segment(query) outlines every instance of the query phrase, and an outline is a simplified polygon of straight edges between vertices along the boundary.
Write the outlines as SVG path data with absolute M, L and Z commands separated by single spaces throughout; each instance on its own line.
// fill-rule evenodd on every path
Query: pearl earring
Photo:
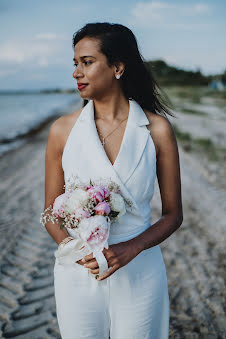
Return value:
M 120 75 L 118 74 L 114 77 L 116 77 L 116 79 L 120 79 Z

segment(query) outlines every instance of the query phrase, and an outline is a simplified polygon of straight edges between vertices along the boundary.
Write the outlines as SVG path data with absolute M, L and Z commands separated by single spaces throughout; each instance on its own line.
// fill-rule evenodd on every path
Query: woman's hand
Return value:
M 136 257 L 141 251 L 140 247 L 136 245 L 135 241 L 131 240 L 128 241 L 119 243 L 117 244 L 111 245 L 110 244 L 108 249 L 104 248 L 103 253 L 108 263 L 109 271 L 97 279 L 98 280 L 103 280 L 112 275 L 115 271 L 124 266 Z M 95 258 L 93 258 L 93 253 L 91 253 L 83 258 L 80 262 L 84 262 L 84 267 L 88 268 L 92 274 L 99 274 L 99 267 L 97 262 Z

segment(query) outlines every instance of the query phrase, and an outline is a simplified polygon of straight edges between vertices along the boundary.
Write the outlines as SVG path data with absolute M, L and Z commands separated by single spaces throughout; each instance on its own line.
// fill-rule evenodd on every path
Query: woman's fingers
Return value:
M 89 261 L 89 263 L 85 263 L 84 266 L 85 267 L 90 269 L 94 269 L 99 268 L 99 266 L 96 260 L 96 259 L 91 260 L 93 261 Z
M 79 264 L 81 265 L 84 265 L 84 262 L 83 264 L 82 259 L 79 260 L 75 262 Z
M 79 260 L 75 262 L 79 264 L 80 264 L 86 267 L 86 264 L 90 265 L 88 264 L 92 263 L 95 263 L 96 261 L 96 259 L 92 259 L 87 262 L 82 259 Z
M 93 274 L 98 274 L 99 272 L 99 268 L 95 269 L 89 269 L 89 272 Z

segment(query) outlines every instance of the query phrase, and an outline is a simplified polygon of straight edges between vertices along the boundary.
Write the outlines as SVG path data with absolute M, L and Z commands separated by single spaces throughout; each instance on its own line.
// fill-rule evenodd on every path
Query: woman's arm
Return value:
M 64 116 L 58 119 L 51 125 L 48 138 L 46 147 L 45 160 L 45 204 L 44 209 L 45 209 L 54 203 L 55 198 L 64 192 L 64 175 L 62 167 L 62 160 L 63 140 L 62 131 L 64 124 Z M 48 221 L 45 226 L 47 231 L 50 235 L 56 242 L 58 244 L 64 239 L 69 236 L 68 232 L 65 228 L 61 229 L 59 223 L 52 224 L 54 223 Z
M 161 116 L 156 116 L 153 120 L 151 128 L 151 134 L 157 149 L 157 169 L 156 167 L 158 181 L 162 203 L 162 217 L 147 230 L 135 238 L 131 240 L 131 244 L 137 248 L 139 252 L 159 244 L 167 238 L 180 227 L 183 221 L 183 213 L 181 193 L 181 186 L 180 169 L 178 148 L 176 139 L 172 125 L 167 119 Z

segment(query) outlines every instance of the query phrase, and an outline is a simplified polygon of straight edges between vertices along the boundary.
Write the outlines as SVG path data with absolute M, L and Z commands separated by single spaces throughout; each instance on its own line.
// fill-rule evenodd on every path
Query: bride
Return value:
M 132 31 L 123 25 L 103 22 L 105 23 L 88 23 L 73 35 L 74 63 L 75 68 L 73 74 L 84 103 L 83 107 L 75 112 L 57 119 L 51 126 L 46 147 L 45 168 L 45 209 L 52 205 L 56 197 L 64 193 L 64 185 L 71 176 L 75 175 L 84 180 L 100 178 L 105 179 L 110 177 L 119 185 L 122 191 L 133 203 L 133 208 L 125 213 L 121 221 L 112 226 L 109 235 L 109 247 L 102 250 L 108 267 L 108 271 L 101 276 L 98 261 L 91 252 L 70 263 L 62 264 L 56 254 L 54 269 L 54 282 L 57 318 L 62 339 L 92 338 L 101 339 L 123 339 L 128 338 L 141 339 L 166 339 L 169 335 L 169 299 L 166 269 L 159 244 L 179 228 L 183 220 L 179 158 L 176 136 L 166 114 L 172 115 L 163 100 L 158 86 L 139 52 L 136 39 Z M 44 224 L 47 231 L 58 245 L 57 253 L 63 250 L 67 253 L 76 240 L 73 230 L 67 227 L 62 228 L 49 221 Z M 154 192 L 154 184 L 157 177 L 162 203 L 162 217 L 151 225 L 151 202 Z

